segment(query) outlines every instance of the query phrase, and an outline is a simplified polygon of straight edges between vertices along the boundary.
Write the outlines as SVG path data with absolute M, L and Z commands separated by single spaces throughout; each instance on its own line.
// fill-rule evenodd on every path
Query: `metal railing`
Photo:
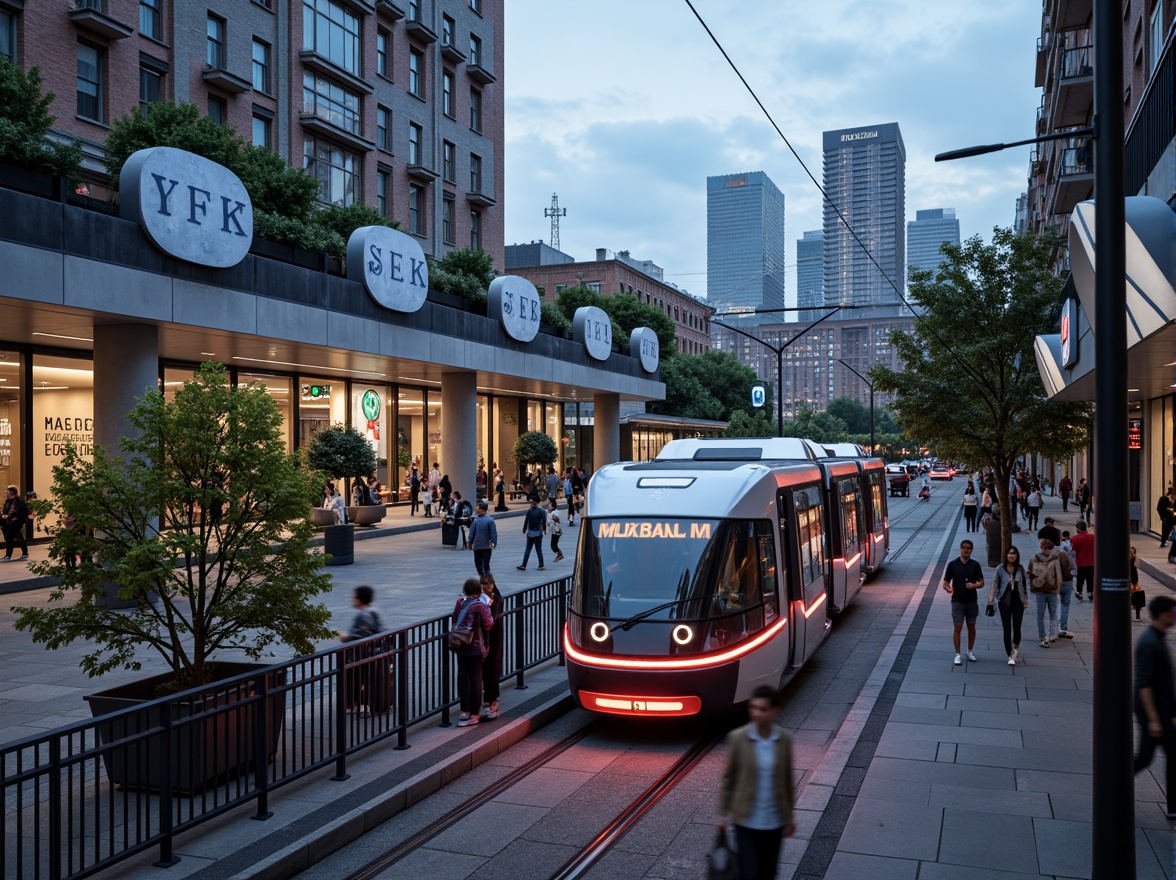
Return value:
M 6 880 L 68 880 L 90 876 L 132 856 L 158 847 L 160 866 L 174 862 L 174 839 L 189 829 L 241 805 L 256 801 L 256 818 L 270 816 L 269 795 L 282 786 L 313 773 L 332 769 L 331 781 L 347 780 L 347 758 L 364 748 L 394 739 L 396 749 L 408 748 L 408 728 L 436 716 L 444 726 L 457 702 L 456 663 L 446 645 L 450 619 L 447 615 L 228 679 L 0 746 L 0 791 L 4 800 L 4 833 L 0 840 L 0 876 Z M 560 641 L 572 579 L 566 577 L 504 597 L 502 678 L 525 688 L 525 672 L 562 654 Z
M 1059 79 L 1066 79 L 1084 76 L 1091 76 L 1093 72 L 1092 62 L 1093 58 L 1093 46 L 1086 45 L 1065 49 L 1061 53 L 1059 63 Z
M 1124 154 L 1125 170 L 1125 188 L 1128 196 L 1139 193 L 1176 136 L 1176 72 L 1176 38 L 1169 37 L 1162 56 L 1156 66 L 1137 106 L 1125 138 Z
M 1072 138 L 1059 142 L 1063 145 L 1060 158 L 1059 177 L 1064 177 L 1070 175 L 1089 174 L 1093 173 L 1093 157 L 1089 138 Z

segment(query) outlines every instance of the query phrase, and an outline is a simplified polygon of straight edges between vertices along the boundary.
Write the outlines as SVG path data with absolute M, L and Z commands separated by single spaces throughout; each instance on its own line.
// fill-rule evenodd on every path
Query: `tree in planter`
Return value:
M 52 497 L 34 502 L 38 516 L 74 517 L 79 529 L 57 529 L 48 560 L 29 565 L 36 574 L 61 578 L 47 608 L 19 607 L 15 626 L 52 650 L 83 639 L 93 647 L 80 664 L 91 677 L 119 668 L 141 669 L 140 651 L 147 648 L 161 655 L 171 669 L 175 690 L 205 684 L 217 678 L 213 654 L 235 648 L 257 662 L 277 643 L 303 654 L 314 652 L 316 641 L 330 636 L 328 609 L 310 600 L 331 588 L 330 578 L 320 571 L 323 556 L 309 547 L 313 529 L 306 516 L 319 491 L 314 479 L 285 451 L 280 410 L 262 386 L 234 386 L 224 365 L 209 362 L 168 401 L 160 392 L 147 392 L 128 418 L 138 434 L 121 442 L 121 457 L 96 447 L 91 464 L 71 446 L 54 470 Z M 118 585 L 120 598 L 138 601 L 130 611 L 114 611 L 99 604 L 110 582 Z
M 0 55 L 0 160 L 36 171 L 65 176 L 73 186 L 80 181 L 81 149 L 79 142 L 64 144 L 49 141 L 46 136 L 55 119 L 48 111 L 56 97 L 52 92 L 42 94 L 43 81 L 39 67 L 33 66 L 26 73 L 15 61 Z
M 555 441 L 543 432 L 529 431 L 519 435 L 513 447 L 513 458 L 518 467 L 524 468 L 530 465 L 536 465 L 545 467 L 554 465 L 558 460 L 558 451 Z
M 305 459 L 309 467 L 337 479 L 346 477 L 364 481 L 376 471 L 376 454 L 366 437 L 353 427 L 336 423 L 315 433 L 306 448 Z
M 430 261 L 429 272 L 430 287 L 440 291 L 462 297 L 474 303 L 486 301 L 488 288 L 496 276 L 491 255 L 479 248 L 469 247 L 450 250 L 440 261 Z

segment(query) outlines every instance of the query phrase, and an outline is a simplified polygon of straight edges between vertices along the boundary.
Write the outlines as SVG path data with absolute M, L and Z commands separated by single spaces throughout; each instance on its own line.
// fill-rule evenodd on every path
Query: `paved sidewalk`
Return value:
M 1069 628 L 1076 636 L 1044 648 L 1038 643 L 1035 600 L 1026 612 L 1021 645 L 1024 661 L 1014 668 L 1007 666 L 999 617 L 978 619 L 977 663 L 952 664 L 950 597 L 937 587 L 943 568 L 938 565 L 928 616 L 873 754 L 860 781 L 844 775 L 837 791 L 857 795 L 825 878 L 837 880 L 868 876 L 875 880 L 984 880 L 1038 877 L 1090 878 L 1091 811 L 1093 606 L 1089 602 L 1071 605 Z M 1164 878 L 1173 872 L 1173 831 L 1165 816 L 1163 759 L 1156 759 L 1149 771 L 1136 776 L 1137 878 Z M 1043 514 L 1054 516 L 1059 527 L 1073 529 L 1073 516 L 1061 516 L 1059 499 L 1049 499 Z M 1037 541 L 1024 531 L 1014 536 L 1024 560 Z M 1151 595 L 1165 587 L 1141 573 L 1141 582 Z M 956 548 L 965 535 L 961 527 L 950 544 Z M 982 536 L 977 542 L 978 558 L 984 559 Z M 1132 624 L 1137 636 L 1147 624 Z

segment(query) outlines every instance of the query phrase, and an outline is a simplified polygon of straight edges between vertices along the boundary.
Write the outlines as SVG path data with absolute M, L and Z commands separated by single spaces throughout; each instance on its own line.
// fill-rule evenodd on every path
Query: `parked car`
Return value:
M 909 498 L 910 488 L 911 476 L 907 468 L 902 465 L 888 465 L 886 468 L 887 480 L 889 488 L 889 493 L 891 497 L 900 495 Z
M 936 462 L 931 468 L 929 475 L 931 480 L 946 480 L 951 481 L 954 475 L 953 470 L 948 464 L 940 462 Z

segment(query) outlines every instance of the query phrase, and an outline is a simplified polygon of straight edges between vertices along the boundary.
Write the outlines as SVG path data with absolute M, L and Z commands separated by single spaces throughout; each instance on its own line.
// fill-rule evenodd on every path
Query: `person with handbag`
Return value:
M 1038 635 L 1044 648 L 1050 647 L 1050 643 L 1056 640 L 1059 626 L 1059 594 L 1061 582 L 1061 574 L 1059 561 L 1052 552 L 1052 542 L 1046 538 L 1039 541 L 1040 551 L 1031 557 L 1028 568 L 1029 590 L 1037 596 L 1037 611 Z
M 348 667 L 346 677 L 346 702 L 348 711 L 360 711 L 367 709 L 377 712 L 386 701 L 377 700 L 377 694 L 385 694 L 389 688 L 386 676 L 377 676 L 374 664 L 360 662 L 371 654 L 370 647 L 368 651 L 348 650 L 345 659 Z M 341 642 L 347 642 L 363 640 L 384 630 L 378 611 L 373 607 L 374 591 L 371 586 L 363 585 L 355 587 L 351 602 L 357 613 L 349 630 L 336 632 Z
M 1141 613 L 1146 605 L 1146 594 L 1139 582 L 1138 568 L 1136 554 L 1136 548 L 1132 546 L 1129 553 L 1129 572 L 1131 605 L 1134 611 L 1136 621 L 1142 622 Z
M 1019 550 L 1014 546 L 1008 550 L 1005 564 L 999 567 L 995 574 L 986 609 L 986 616 L 994 616 L 995 608 L 999 608 L 1008 665 L 1015 666 L 1019 655 L 1019 646 L 1024 612 L 1029 606 L 1026 573 L 1020 561 Z
M 487 634 L 487 648 L 482 667 L 483 693 L 486 706 L 481 713 L 482 720 L 495 720 L 500 710 L 500 681 L 502 672 L 504 599 L 496 584 L 494 577 L 488 570 L 480 575 L 482 594 L 481 600 L 490 608 L 493 625 Z
M 487 635 L 494 625 L 491 610 L 481 599 L 483 591 L 479 578 L 468 578 L 463 582 L 462 597 L 458 599 L 451 619 L 452 623 L 447 638 L 449 648 L 455 653 L 457 661 L 457 677 L 460 711 L 457 727 L 475 726 L 479 721 L 483 690 L 483 664 L 489 648 Z
M 796 828 L 793 817 L 794 786 L 791 737 L 775 720 L 780 710 L 780 695 L 773 687 L 762 685 L 754 690 L 748 703 L 749 723 L 727 735 L 727 759 L 720 786 L 718 830 L 724 837 L 733 822 L 741 880 L 774 880 L 783 837 L 794 835 Z

